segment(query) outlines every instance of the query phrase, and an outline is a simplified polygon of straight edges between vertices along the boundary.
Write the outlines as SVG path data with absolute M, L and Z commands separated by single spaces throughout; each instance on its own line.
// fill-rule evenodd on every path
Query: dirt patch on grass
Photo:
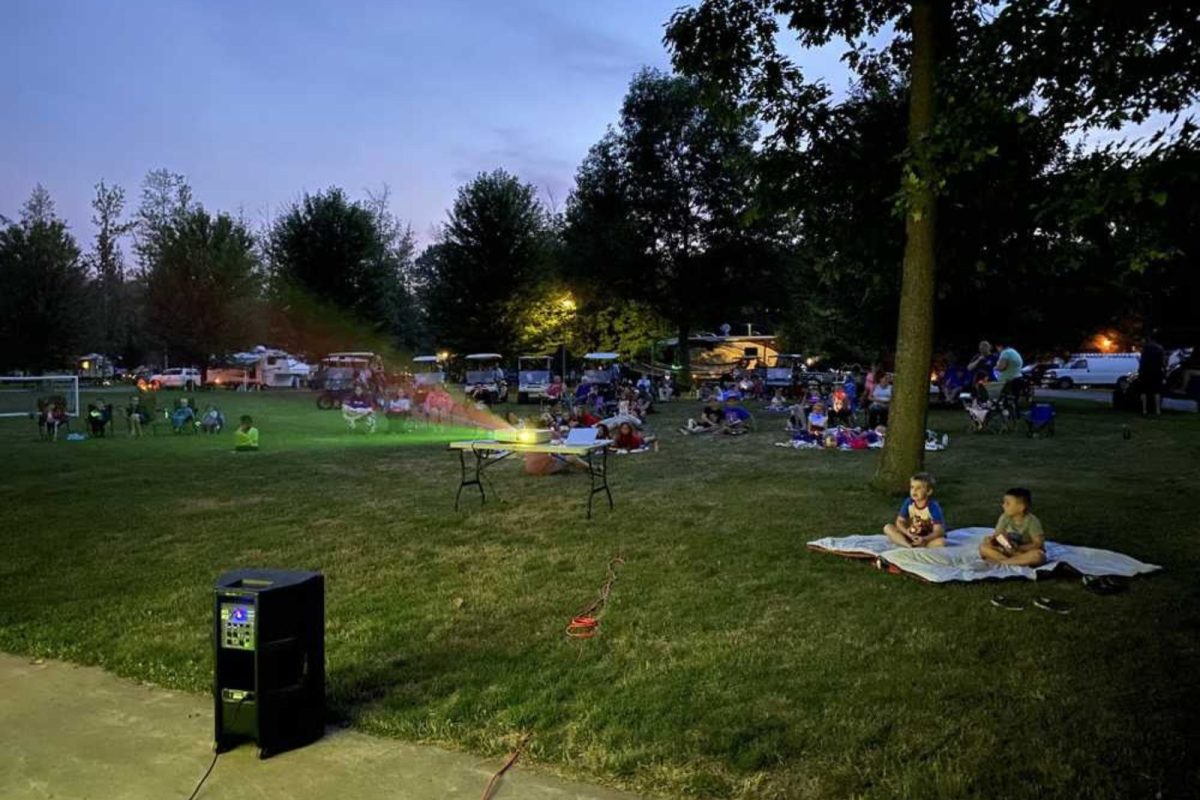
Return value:
M 265 503 L 271 501 L 272 497 L 265 495 L 245 495 L 234 497 L 197 497 L 181 498 L 178 502 L 179 510 L 188 513 L 200 513 L 214 511 L 227 510 Z

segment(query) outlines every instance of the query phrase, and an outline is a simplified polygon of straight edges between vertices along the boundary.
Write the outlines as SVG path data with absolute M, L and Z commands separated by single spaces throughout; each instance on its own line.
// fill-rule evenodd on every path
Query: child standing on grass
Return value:
M 1005 492 L 1002 502 L 1002 513 L 992 534 L 988 536 L 980 546 L 980 557 L 992 562 L 1017 566 L 1039 566 L 1045 562 L 1044 541 L 1044 532 L 1041 522 L 1031 511 L 1032 503 L 1031 492 L 1024 488 L 1014 488 Z
M 905 499 L 894 522 L 884 526 L 884 533 L 892 542 L 904 547 L 941 547 L 946 544 L 944 515 L 940 506 L 932 497 L 935 489 L 935 480 L 931 473 L 919 472 L 910 477 L 909 496 Z
M 257 428 L 253 426 L 253 421 L 251 415 L 243 415 L 240 419 L 240 424 L 235 433 L 235 451 L 240 452 L 256 452 L 259 448 L 259 433 Z

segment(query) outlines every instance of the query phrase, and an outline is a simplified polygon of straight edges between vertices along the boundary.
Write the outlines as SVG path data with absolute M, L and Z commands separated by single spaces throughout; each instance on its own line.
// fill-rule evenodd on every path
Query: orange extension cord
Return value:
M 480 800 L 490 800 L 497 785 L 500 779 L 513 765 L 517 760 L 528 742 L 532 736 L 532 733 L 527 733 L 522 738 L 513 752 L 502 767 L 493 775 L 486 786 Z
M 610 593 L 617 576 L 615 567 L 624 564 L 624 559 L 615 555 L 608 565 L 606 580 L 601 589 L 598 597 L 595 601 L 572 618 L 565 631 L 567 636 L 574 638 L 592 638 L 598 633 L 601 615 L 607 602 Z

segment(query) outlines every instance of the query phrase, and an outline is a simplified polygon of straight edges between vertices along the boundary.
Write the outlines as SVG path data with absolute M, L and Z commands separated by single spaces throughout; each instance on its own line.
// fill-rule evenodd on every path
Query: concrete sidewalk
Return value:
M 10 800 L 186 800 L 212 759 L 212 702 L 206 697 L 148 687 L 109 675 L 100 669 L 56 662 L 34 663 L 25 658 L 0 653 L 0 797 Z M 502 766 L 504 758 L 483 759 L 426 746 L 416 746 L 348 731 L 335 731 L 311 746 L 259 761 L 251 744 L 222 755 L 196 800 L 327 800 L 334 797 L 361 800 L 442 800 L 449 798 L 478 799 L 492 774 Z M 520 761 L 502 779 L 494 797 L 527 800 L 635 800 L 633 795 L 589 787 L 533 773 Z

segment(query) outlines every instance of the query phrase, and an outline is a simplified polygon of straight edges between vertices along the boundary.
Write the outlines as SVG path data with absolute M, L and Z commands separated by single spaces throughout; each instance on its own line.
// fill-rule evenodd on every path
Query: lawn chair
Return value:
M 67 405 L 66 398 L 60 394 L 38 398 L 36 417 L 40 438 L 53 441 L 57 440 L 60 429 L 69 432 L 70 418 L 66 411 Z
M 186 396 L 175 399 L 170 415 L 170 419 L 174 433 L 197 433 L 198 421 L 194 399 Z
M 106 403 L 98 399 L 88 405 L 87 425 L 92 436 L 96 438 L 104 437 L 107 433 L 111 433 L 113 424 L 114 409 L 112 403 Z
M 148 429 L 156 435 L 158 422 L 166 417 L 157 409 L 157 396 L 153 391 L 139 392 L 133 398 L 131 403 L 125 408 L 129 434 L 140 434 Z
M 1028 412 L 1023 415 L 1027 426 L 1027 435 L 1031 438 L 1040 435 L 1053 437 L 1055 432 L 1055 424 L 1056 410 L 1053 403 L 1045 402 L 1033 402 Z
M 967 431 L 975 433 L 1005 433 L 1014 430 L 1017 418 L 1011 400 L 994 400 L 986 399 L 986 391 L 982 395 L 975 393 L 964 393 L 959 395 L 968 419 Z

